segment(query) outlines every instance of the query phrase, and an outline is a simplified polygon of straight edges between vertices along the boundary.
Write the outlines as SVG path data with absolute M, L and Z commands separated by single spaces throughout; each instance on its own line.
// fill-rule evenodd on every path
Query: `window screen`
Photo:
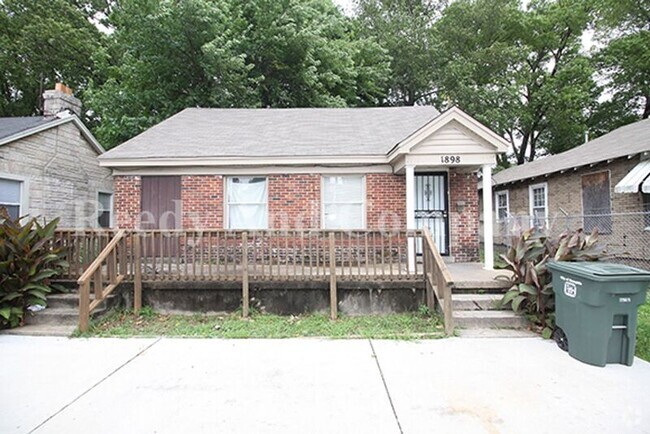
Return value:
M 228 225 L 230 229 L 268 229 L 267 182 L 266 178 L 260 177 L 234 177 L 228 178 L 227 189 Z
M 99 227 L 106 228 L 110 228 L 112 219 L 112 194 L 108 193 L 103 193 L 99 192 L 98 195 L 98 201 L 99 205 L 98 212 L 98 223 Z
M 5 208 L 12 219 L 15 219 L 19 217 L 21 213 L 21 205 L 22 183 L 21 181 L 0 178 L 0 208 Z
M 326 229 L 360 229 L 364 228 L 364 197 L 363 176 L 357 175 L 350 176 L 325 176 L 323 179 L 323 206 L 324 222 L 323 227 Z

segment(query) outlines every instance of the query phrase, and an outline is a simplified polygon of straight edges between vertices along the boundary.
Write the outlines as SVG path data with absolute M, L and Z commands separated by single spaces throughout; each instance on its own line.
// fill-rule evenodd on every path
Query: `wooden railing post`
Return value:
M 134 295 L 133 308 L 136 315 L 140 312 L 142 305 L 142 280 L 141 257 L 142 253 L 141 246 L 141 238 L 139 233 L 133 233 L 133 239 L 134 269 L 133 271 L 134 275 Z
M 90 280 L 81 285 L 79 289 L 80 290 L 79 297 L 79 329 L 82 333 L 88 331 L 89 325 L 89 315 L 90 293 Z
M 443 293 L 443 305 L 445 333 L 448 335 L 452 335 L 454 330 L 453 318 L 452 299 L 452 287 L 451 282 L 447 282 L 444 286 Z
M 335 235 L 332 231 L 329 234 L 329 263 L 330 269 L 330 318 L 333 320 L 337 319 L 337 291 L 336 272 L 335 239 Z
M 249 316 L 249 286 L 248 263 L 248 236 L 247 232 L 242 232 L 242 249 L 241 247 L 242 254 L 242 297 L 242 316 L 246 318 Z

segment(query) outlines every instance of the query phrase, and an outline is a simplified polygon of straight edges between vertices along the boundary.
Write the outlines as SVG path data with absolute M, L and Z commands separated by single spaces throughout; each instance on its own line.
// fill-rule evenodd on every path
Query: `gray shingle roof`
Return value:
M 611 132 L 577 147 L 571 149 L 562 153 L 550 156 L 528 163 L 510 168 L 497 173 L 493 177 L 493 185 L 498 185 L 540 176 L 621 157 L 650 151 L 650 119 L 647 119 L 621 127 Z
M 284 109 L 220 109 L 188 108 L 147 130 L 101 156 L 101 160 L 141 158 L 251 157 L 377 155 L 385 155 L 397 144 L 440 114 L 434 107 L 415 107 L 373 108 L 306 108 Z
M 18 133 L 34 128 L 58 118 L 54 117 L 47 118 L 40 116 L 34 116 L 30 117 L 6 117 L 0 118 L 0 140 Z

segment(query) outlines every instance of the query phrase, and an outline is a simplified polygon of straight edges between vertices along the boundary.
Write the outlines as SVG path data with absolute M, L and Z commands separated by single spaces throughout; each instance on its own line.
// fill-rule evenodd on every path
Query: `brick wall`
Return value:
M 224 222 L 224 198 L 223 177 L 220 175 L 190 175 L 181 177 L 182 223 L 182 228 L 187 229 L 214 229 L 223 228 Z
M 321 228 L 321 176 L 317 174 L 292 174 L 288 175 L 272 175 L 268 177 L 269 199 L 269 227 L 276 229 L 289 228 Z M 478 196 L 476 190 L 477 174 L 451 170 L 449 174 L 450 204 L 450 252 L 456 261 L 478 261 Z M 224 228 L 224 177 L 217 175 L 188 175 L 181 178 L 182 224 L 184 229 Z M 405 177 L 388 174 L 367 174 L 366 179 L 366 216 L 368 229 L 404 229 L 406 225 L 406 196 Z M 136 228 L 141 208 L 140 199 L 141 178 L 137 176 L 115 176 L 115 194 L 116 222 L 120 228 Z
M 114 200 L 115 222 L 116 227 L 130 229 L 137 228 L 139 223 L 139 217 L 141 210 L 141 178 L 138 176 L 114 176 Z
M 268 189 L 269 227 L 277 229 L 297 229 L 320 228 L 320 214 L 321 176 L 316 174 L 286 174 L 284 175 L 272 175 L 268 177 Z
M 590 167 L 585 167 L 563 173 L 558 173 L 532 180 L 528 180 L 511 185 L 495 187 L 495 191 L 509 190 L 510 213 L 514 215 L 529 215 L 529 186 L 535 184 L 546 182 L 548 187 L 548 196 L 549 218 L 558 215 L 563 215 L 560 208 L 570 215 L 582 215 L 582 176 L 596 172 L 609 171 L 610 175 L 610 194 L 613 213 L 631 212 L 642 212 L 642 199 L 640 194 L 619 194 L 614 191 L 616 184 L 640 161 L 637 157 L 632 159 L 620 158 L 608 164 L 604 162 Z
M 474 262 L 479 260 L 479 202 L 477 188 L 477 174 L 473 172 L 465 172 L 452 168 L 449 172 L 449 196 L 450 252 L 456 262 Z
M 366 177 L 367 215 L 367 228 L 385 230 L 406 228 L 406 182 L 404 176 L 398 176 L 390 174 L 368 174 Z

